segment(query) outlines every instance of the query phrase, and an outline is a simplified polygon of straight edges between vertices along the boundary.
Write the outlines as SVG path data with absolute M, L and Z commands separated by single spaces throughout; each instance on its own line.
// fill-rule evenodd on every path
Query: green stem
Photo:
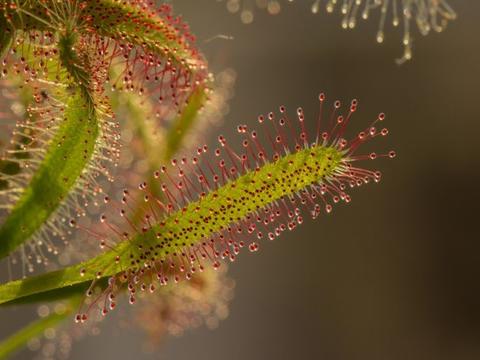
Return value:
M 205 87 L 198 87 L 190 96 L 187 103 L 179 116 L 175 118 L 172 124 L 169 128 L 166 138 L 167 141 L 165 149 L 163 153 L 163 161 L 168 161 L 178 152 L 186 136 L 193 125 L 200 109 L 203 107 L 207 99 L 207 96 Z

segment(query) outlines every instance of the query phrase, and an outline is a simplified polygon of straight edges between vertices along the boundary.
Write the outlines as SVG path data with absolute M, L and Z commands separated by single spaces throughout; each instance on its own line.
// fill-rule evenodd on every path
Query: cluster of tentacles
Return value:
M 206 146 L 200 146 L 193 157 L 173 160 L 170 167 L 163 166 L 153 174 L 163 196 L 155 196 L 150 190 L 151 184 L 142 181 L 137 190 L 124 189 L 120 203 L 105 197 L 111 211 L 100 216 L 106 232 L 85 230 L 108 252 L 80 267 L 80 278 L 95 278 L 87 292 L 88 304 L 86 311 L 77 315 L 77 321 L 85 321 L 90 310 L 98 303 L 104 316 L 116 306 L 116 294 L 123 289 L 128 289 L 130 302 L 135 303 L 138 290 L 154 292 L 157 286 L 192 278 L 198 272 L 204 271 L 208 263 L 216 269 L 220 267 L 222 258 L 234 262 L 242 249 L 246 248 L 253 252 L 258 250 L 262 241 L 275 239 L 287 230 L 293 230 L 304 221 L 304 213 L 316 219 L 322 212 L 331 213 L 334 204 L 343 201 L 349 203 L 351 198 L 346 189 L 380 181 L 380 172 L 356 166 L 356 161 L 373 160 L 382 157 L 395 157 L 395 152 L 359 154 L 360 145 L 371 139 L 389 134 L 386 128 L 376 129 L 385 117 L 382 113 L 366 128 L 350 139 L 346 138 L 346 130 L 357 107 L 357 101 L 353 100 L 344 115 L 340 111 L 340 102 L 336 101 L 330 114 L 323 115 L 325 96 L 321 94 L 317 131 L 312 134 L 306 130 L 304 111 L 299 107 L 295 121 L 289 118 L 285 107 L 280 107 L 280 117 L 273 113 L 257 118 L 262 125 L 262 131 L 249 130 L 245 124 L 238 127 L 242 150 L 236 152 L 222 135 L 218 137 L 219 148 L 211 150 Z M 130 203 L 141 193 L 145 204 L 145 213 L 140 222 L 133 221 Z M 108 278 L 107 285 L 101 293 L 95 293 L 97 279 Z M 95 265 L 101 261 L 105 264 L 102 269 Z

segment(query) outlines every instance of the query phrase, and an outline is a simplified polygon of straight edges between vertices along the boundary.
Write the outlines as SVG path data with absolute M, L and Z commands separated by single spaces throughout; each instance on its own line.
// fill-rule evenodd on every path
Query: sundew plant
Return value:
M 189 328 L 205 324 L 211 328 L 228 315 L 228 305 L 233 293 L 233 282 L 226 274 L 227 263 L 236 262 L 242 252 L 256 252 L 286 232 L 292 232 L 308 218 L 324 218 L 338 203 L 349 203 L 356 188 L 381 181 L 381 171 L 371 166 L 397 155 L 381 138 L 387 137 L 386 115 L 357 114 L 360 105 L 356 99 L 343 103 L 319 92 L 306 100 L 318 102 L 318 114 L 308 116 L 301 107 L 291 110 L 280 104 L 276 110 L 257 116 L 257 128 L 237 123 L 235 139 L 211 133 L 226 112 L 235 79 L 233 70 L 211 74 L 208 63 L 185 20 L 175 15 L 171 5 L 142 0 L 0 0 L 1 139 L 0 178 L 0 256 L 8 280 L 0 286 L 0 307 L 38 304 L 39 319 L 0 342 L 0 359 L 28 344 L 33 349 L 42 349 L 45 357 L 66 357 L 74 339 L 85 333 L 123 302 L 135 305 L 125 321 L 134 323 L 138 318 L 148 337 L 156 341 L 166 333 L 178 335 Z M 410 4 L 401 11 L 408 26 L 412 12 L 422 30 L 439 29 L 454 13 L 443 1 L 403 1 Z M 369 15 L 369 9 L 380 8 L 383 15 L 389 8 L 389 1 L 345 1 L 341 9 L 348 28 L 354 26 L 357 12 Z M 278 1 L 266 1 L 263 5 L 271 12 L 278 12 Z M 366 142 L 375 142 L 380 151 L 365 150 Z M 326 9 L 334 10 L 336 2 L 331 0 Z M 241 3 L 229 2 L 233 12 Z M 210 135 L 217 141 L 207 146 Z M 408 29 L 404 45 L 409 46 Z M 54 337 L 47 329 L 57 329 Z M 392 11 L 399 11 L 393 0 Z

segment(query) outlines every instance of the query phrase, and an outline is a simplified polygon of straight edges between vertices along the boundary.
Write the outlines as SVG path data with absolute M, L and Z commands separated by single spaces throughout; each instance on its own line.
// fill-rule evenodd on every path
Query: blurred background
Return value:
M 240 123 L 254 124 L 258 115 L 277 110 L 282 103 L 293 112 L 303 105 L 308 121 L 315 122 L 319 91 L 325 91 L 329 100 L 359 100 L 359 107 L 352 125 L 355 132 L 366 126 L 380 112 L 386 112 L 390 137 L 376 140 L 373 149 L 387 151 L 393 148 L 398 152 L 396 160 L 374 163 L 383 173 L 382 182 L 351 191 L 353 201 L 348 205 L 337 206 L 331 215 L 307 222 L 297 230 L 263 246 L 256 255 L 243 255 L 230 269 L 229 274 L 236 282 L 235 297 L 230 306 L 230 315 L 213 332 L 203 327 L 188 332 L 181 338 L 169 338 L 153 354 L 142 351 L 145 334 L 141 332 L 120 330 L 114 318 L 102 324 L 100 334 L 74 343 L 71 359 L 279 359 L 461 359 L 480 359 L 480 247 L 476 217 L 480 201 L 479 112 L 480 50 L 478 46 L 480 1 L 449 0 L 459 17 L 442 33 L 423 37 L 414 30 L 413 60 L 399 67 L 394 60 L 402 55 L 401 33 L 387 24 L 385 43 L 378 45 L 375 40 L 378 19 L 374 17 L 367 22 L 360 21 L 355 31 L 341 30 L 339 15 L 327 15 L 323 9 L 315 16 L 310 11 L 311 1 L 284 2 L 280 14 L 272 16 L 261 10 L 256 11 L 253 24 L 243 25 L 238 14 L 228 14 L 224 3 L 213 0 L 174 0 L 174 10 L 189 23 L 214 73 L 232 67 L 237 73 L 235 94 L 220 132 L 232 138 L 235 126 Z M 19 308 L 0 311 L 0 339 L 12 331 L 12 322 L 20 324 L 30 320 L 34 311 Z M 15 358 L 30 359 L 34 354 L 26 349 Z

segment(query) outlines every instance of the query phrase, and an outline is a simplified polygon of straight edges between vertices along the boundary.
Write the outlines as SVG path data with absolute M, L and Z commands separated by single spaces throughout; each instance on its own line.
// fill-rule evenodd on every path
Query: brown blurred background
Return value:
M 259 254 L 242 256 L 229 270 L 237 285 L 230 315 L 216 330 L 197 329 L 178 339 L 169 339 L 158 353 L 142 353 L 142 333 L 117 331 L 115 320 L 105 322 L 99 336 L 87 338 L 73 346 L 72 359 L 227 359 L 234 360 L 257 359 L 461 359 L 480 359 L 480 245 L 476 220 L 480 199 L 479 114 L 480 49 L 478 45 L 480 1 L 449 0 L 459 17 L 442 33 L 422 37 L 415 31 L 414 60 L 398 67 L 393 60 L 402 53 L 399 33 L 388 25 L 385 44 L 376 45 L 377 18 L 361 23 L 355 31 L 341 30 L 339 15 L 311 14 L 308 0 L 285 5 L 279 15 L 271 16 L 258 10 L 253 24 L 243 25 L 238 16 L 227 13 L 224 2 L 212 0 L 174 0 L 176 12 L 185 16 L 210 62 L 213 72 L 232 66 L 237 72 L 236 94 L 222 132 L 231 136 L 233 127 L 239 123 L 253 124 L 257 115 L 276 109 L 283 103 L 292 111 L 302 105 L 312 124 L 316 115 L 318 92 L 325 91 L 329 99 L 338 98 L 345 102 L 355 97 L 361 103 L 354 122 L 362 128 L 382 110 L 386 113 L 391 136 L 377 141 L 374 149 L 397 150 L 397 159 L 376 164 L 384 172 L 383 182 L 352 191 L 353 203 L 336 207 L 333 213 L 263 246 Z M 26 322 L 31 314 L 23 308 L 0 312 L 0 337 L 12 330 L 12 322 Z M 219 34 L 232 35 L 234 40 L 204 41 Z M 30 359 L 33 353 L 24 350 L 17 359 Z

